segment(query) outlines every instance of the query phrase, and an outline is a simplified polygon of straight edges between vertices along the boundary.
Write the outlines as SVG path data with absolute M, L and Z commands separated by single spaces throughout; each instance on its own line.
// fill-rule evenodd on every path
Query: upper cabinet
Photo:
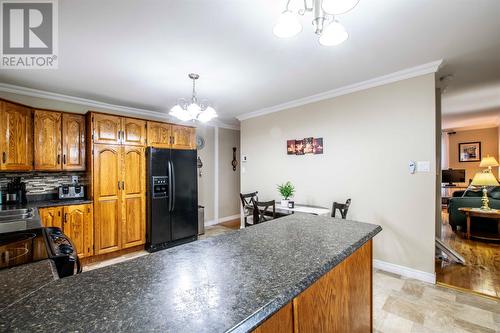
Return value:
M 189 150 L 196 149 L 196 133 L 195 128 L 175 125 L 172 125 L 172 149 L 182 149 Z
M 152 146 L 158 148 L 171 148 L 171 125 L 169 124 L 157 122 L 149 121 L 147 123 L 147 145 Z
M 35 170 L 47 171 L 74 170 L 72 171 L 85 170 L 85 123 L 83 115 L 61 113 L 59 112 L 40 110 L 35 110 L 34 122 L 35 126 L 34 136 L 35 140 L 34 145 L 34 150 Z
M 93 129 L 93 143 L 114 144 L 119 144 L 139 146 L 145 146 L 146 142 L 146 121 L 142 120 L 97 113 L 91 113 L 91 118 Z
M 121 144 L 121 117 L 117 116 L 95 113 L 91 113 L 92 120 L 93 132 L 92 134 L 94 143 L 115 144 Z
M 4 171 L 29 171 L 33 169 L 33 128 L 32 109 L 16 104 L 0 101 L 0 170 Z
M 128 145 L 139 146 L 146 146 L 146 121 L 132 118 L 122 118 L 122 144 Z
M 85 116 L 83 115 L 70 114 L 64 113 L 62 116 L 62 154 L 63 170 L 70 170 L 74 171 L 85 170 Z
M 34 164 L 35 170 L 48 171 L 62 170 L 62 156 L 61 139 L 62 135 L 61 128 L 61 118 L 62 114 L 58 112 L 35 110 L 34 119 Z

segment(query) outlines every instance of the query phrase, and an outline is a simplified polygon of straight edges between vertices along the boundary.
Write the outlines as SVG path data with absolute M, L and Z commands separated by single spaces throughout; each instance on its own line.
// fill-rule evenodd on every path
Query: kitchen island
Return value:
M 371 327 L 371 267 L 371 239 L 382 230 L 380 226 L 319 216 L 294 214 L 277 220 L 147 255 L 125 262 L 50 282 L 2 311 L 0 318 L 0 331 L 22 331 L 141 332 L 149 331 L 176 332 L 249 332 L 255 329 L 259 332 L 289 331 L 298 325 L 301 332 L 312 331 L 315 327 L 348 327 L 355 331 L 369 331 Z

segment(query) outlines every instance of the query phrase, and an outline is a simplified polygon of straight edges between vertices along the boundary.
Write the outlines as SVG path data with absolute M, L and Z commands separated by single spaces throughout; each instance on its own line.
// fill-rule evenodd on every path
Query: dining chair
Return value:
M 246 226 L 252 225 L 252 223 L 248 223 L 248 217 L 252 218 L 253 220 L 253 209 L 254 211 L 253 203 L 254 201 L 258 201 L 258 191 L 253 192 L 245 194 L 240 193 L 240 199 L 242 204 L 243 210 L 245 227 Z
M 345 204 L 334 202 L 333 204 L 331 217 L 335 217 L 336 211 L 338 209 L 340 211 L 342 219 L 346 219 L 348 210 L 351 203 L 351 199 L 349 197 L 346 202 Z
M 253 210 L 253 221 L 254 225 L 260 223 L 268 221 L 275 219 L 276 215 L 276 205 L 275 200 L 268 201 L 264 202 L 259 202 L 255 200 L 253 202 L 254 209 Z M 269 210 L 270 207 L 272 207 L 272 211 Z

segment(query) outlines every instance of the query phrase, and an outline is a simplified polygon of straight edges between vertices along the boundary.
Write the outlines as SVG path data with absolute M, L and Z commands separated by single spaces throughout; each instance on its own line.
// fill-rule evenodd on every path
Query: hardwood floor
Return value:
M 217 225 L 221 225 L 228 228 L 238 230 L 236 229 L 240 229 L 240 220 L 239 218 L 237 219 L 225 222 L 220 223 Z
M 460 234 L 454 233 L 448 223 L 448 214 L 443 211 L 442 240 L 465 258 L 466 265 L 453 264 L 436 260 L 436 277 L 438 282 L 479 293 L 500 298 L 500 242 L 489 242 L 477 240 L 467 240 Z

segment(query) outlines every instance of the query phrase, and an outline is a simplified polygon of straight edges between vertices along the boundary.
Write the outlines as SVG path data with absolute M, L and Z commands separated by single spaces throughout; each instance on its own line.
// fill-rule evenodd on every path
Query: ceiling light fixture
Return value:
M 319 39 L 320 45 L 329 46 L 338 45 L 348 39 L 348 34 L 345 28 L 339 22 L 336 18 L 337 15 L 345 14 L 353 9 L 359 2 L 359 0 L 313 0 L 310 7 L 308 0 L 304 0 L 303 5 L 294 13 L 290 8 L 290 2 L 293 0 L 287 0 L 285 10 L 283 11 L 273 29 L 273 33 L 280 38 L 287 38 L 295 36 L 302 31 L 302 26 L 299 21 L 298 15 L 304 16 L 306 12 L 312 12 L 314 16 L 312 22 L 315 33 L 320 36 Z
M 182 121 L 197 120 L 201 122 L 207 122 L 216 117 L 217 117 L 217 113 L 213 107 L 209 106 L 207 101 L 198 104 L 198 99 L 196 95 L 195 84 L 196 80 L 199 79 L 199 74 L 192 73 L 187 76 L 193 80 L 193 87 L 191 100 L 181 99 L 179 101 L 175 106 L 171 108 L 169 114 L 177 118 Z

